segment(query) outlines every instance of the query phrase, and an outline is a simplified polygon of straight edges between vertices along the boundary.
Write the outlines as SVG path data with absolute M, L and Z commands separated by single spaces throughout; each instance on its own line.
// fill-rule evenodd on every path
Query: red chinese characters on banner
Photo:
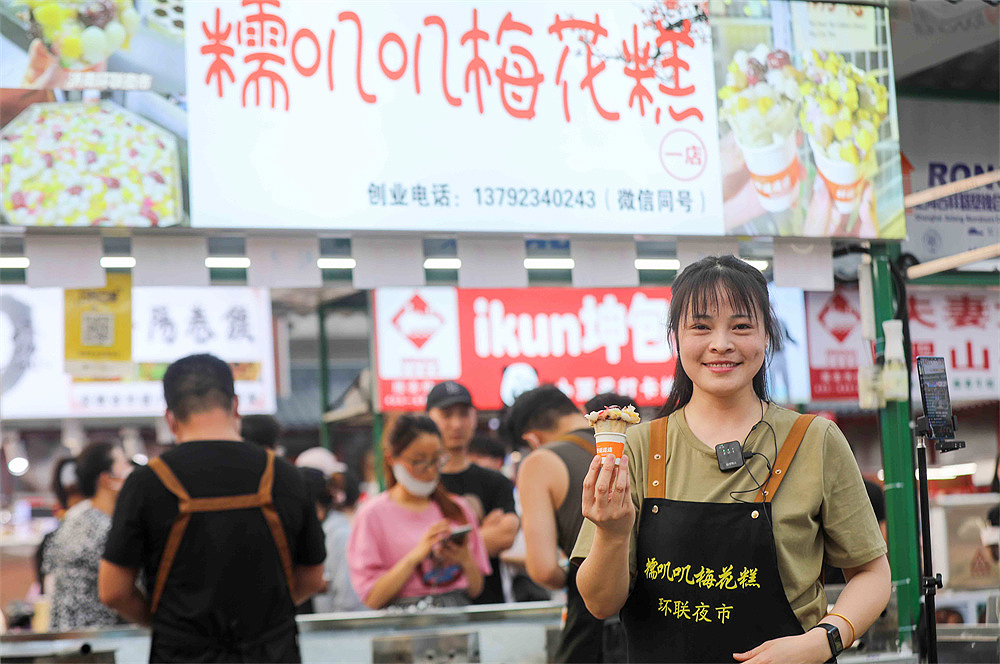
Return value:
M 381 407 L 386 409 L 422 410 L 428 389 L 436 382 L 448 378 L 459 380 L 471 390 L 477 408 L 498 410 L 510 396 L 541 383 L 554 383 L 579 404 L 604 391 L 615 391 L 632 396 L 639 405 L 661 406 L 670 390 L 674 361 L 666 340 L 665 321 L 670 289 L 533 289 L 530 299 L 523 290 L 425 289 L 380 289 L 375 295 L 376 349 Z M 459 343 L 435 343 L 453 338 L 448 335 L 456 335 Z
M 508 71 L 508 58 L 504 56 L 501 66 L 496 70 L 497 78 L 500 83 L 500 96 L 504 107 L 513 118 L 531 119 L 535 114 L 535 105 L 538 95 L 538 89 L 545 77 L 539 72 L 537 63 L 531 52 L 519 45 L 512 45 L 510 49 L 511 55 L 510 65 L 514 73 Z M 530 36 L 532 32 L 531 27 L 513 20 L 512 14 L 508 12 L 502 22 L 496 38 L 498 46 L 500 43 L 505 31 L 520 32 Z M 524 94 L 515 90 L 519 88 L 530 88 L 530 99 L 524 108 L 518 108 L 525 100 Z M 526 76 L 522 61 L 530 66 L 531 76 Z M 510 100 L 508 100 L 507 89 L 508 85 L 515 89 L 510 90 Z
M 496 20 L 473 6 L 466 17 L 426 15 L 418 25 L 366 36 L 363 13 L 342 10 L 329 28 L 289 25 L 281 14 L 289 5 L 281 0 L 240 0 L 244 15 L 225 17 L 220 7 L 201 26 L 204 81 L 221 99 L 238 89 L 241 106 L 288 111 L 292 107 L 288 76 L 312 79 L 325 69 L 327 90 L 335 91 L 334 62 L 346 57 L 353 60 L 356 92 L 364 103 L 377 104 L 378 74 L 391 83 L 411 78 L 417 95 L 423 94 L 421 67 L 437 67 L 437 62 L 420 62 L 424 39 L 439 39 L 441 94 L 449 106 L 460 107 L 470 98 L 480 116 L 500 109 L 512 118 L 532 121 L 544 107 L 541 86 L 554 85 L 560 93 L 545 98 L 552 102 L 559 98 L 566 123 L 579 113 L 595 114 L 607 122 L 620 121 L 621 113 L 614 107 L 625 104 L 643 117 L 655 106 L 651 116 L 658 125 L 662 114 L 653 90 L 664 94 L 663 106 L 674 121 L 704 118 L 698 107 L 678 103 L 696 92 L 693 80 L 681 82 L 702 37 L 694 36 L 693 20 L 707 31 L 707 13 L 697 2 L 676 3 L 654 10 L 642 9 L 631 31 L 631 44 L 622 38 L 620 52 L 598 13 L 590 20 L 555 13 L 547 25 L 531 25 L 511 10 Z M 613 98 L 612 76 L 625 76 L 634 82 L 625 100 Z M 461 77 L 463 98 L 448 84 L 449 74 Z M 573 102 L 571 91 L 584 93 L 590 104 Z M 567 65 L 573 58 L 581 58 L 581 71 Z M 338 30 L 350 29 L 347 39 L 337 39 Z M 234 62 L 250 65 L 248 71 L 237 71 Z M 316 17 L 331 21 L 333 15 L 318 13 Z M 554 103 L 548 103 L 548 112 L 556 112 Z
M 911 289 L 907 299 L 910 322 L 911 356 L 939 356 L 945 358 L 953 400 L 996 398 L 1000 387 L 997 364 L 1000 347 L 1000 294 L 994 291 L 936 290 Z M 860 306 L 856 290 L 839 289 L 834 293 L 808 293 L 806 299 L 812 393 L 814 399 L 857 399 L 856 373 L 859 363 L 870 363 L 871 352 L 860 337 Z
M 659 87 L 660 91 L 673 97 L 691 96 L 695 90 L 695 85 L 681 86 L 680 79 L 682 70 L 686 71 L 690 69 L 690 64 L 680 56 L 679 51 L 681 45 L 692 48 L 695 44 L 691 34 L 691 20 L 684 19 L 679 30 L 672 26 L 667 28 L 661 20 L 656 23 L 658 34 L 655 44 L 659 50 L 669 43 L 670 55 L 663 61 L 662 66 L 669 71 L 671 84 L 660 83 Z M 668 108 L 671 118 L 678 122 L 689 117 L 695 117 L 701 122 L 704 118 L 702 112 L 698 109 L 693 107 L 677 112 L 671 104 Z
M 242 7 L 257 6 L 257 12 L 247 16 L 245 22 L 245 42 L 247 47 L 259 49 L 243 57 L 244 63 L 254 63 L 257 68 L 247 76 L 242 89 L 242 105 L 246 107 L 248 90 L 252 87 L 254 91 L 255 106 L 260 106 L 262 89 L 266 81 L 270 86 L 270 107 L 275 108 L 278 103 L 278 86 L 282 88 L 284 99 L 284 109 L 288 111 L 290 102 L 287 83 L 279 72 L 267 69 L 269 63 L 279 67 L 285 65 L 285 58 L 267 50 L 285 46 L 287 42 L 287 30 L 284 19 L 268 10 L 281 8 L 280 0 L 242 0 Z
M 220 99 L 223 95 L 223 77 L 228 78 L 231 84 L 235 82 L 235 76 L 231 67 L 225 58 L 235 56 L 235 50 L 226 44 L 232 29 L 232 25 L 227 23 L 224 30 L 221 25 L 221 11 L 216 7 L 215 12 L 215 27 L 211 27 L 202 22 L 202 29 L 208 42 L 199 49 L 203 55 L 210 55 L 213 59 L 208 68 L 205 79 L 205 85 L 211 85 L 214 79 L 217 88 L 217 94 Z

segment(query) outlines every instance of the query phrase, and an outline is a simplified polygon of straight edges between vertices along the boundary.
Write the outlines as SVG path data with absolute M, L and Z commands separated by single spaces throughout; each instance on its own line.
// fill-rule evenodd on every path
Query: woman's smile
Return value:
M 727 373 L 731 371 L 742 364 L 741 362 L 724 361 L 716 361 L 710 362 L 703 363 L 708 369 L 714 373 Z

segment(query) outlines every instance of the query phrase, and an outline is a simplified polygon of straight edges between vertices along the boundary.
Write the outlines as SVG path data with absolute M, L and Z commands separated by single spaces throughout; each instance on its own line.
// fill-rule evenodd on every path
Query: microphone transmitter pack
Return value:
M 741 444 L 737 441 L 731 441 L 716 445 L 715 450 L 720 470 L 724 472 L 730 472 L 741 468 L 744 464 L 744 456 Z

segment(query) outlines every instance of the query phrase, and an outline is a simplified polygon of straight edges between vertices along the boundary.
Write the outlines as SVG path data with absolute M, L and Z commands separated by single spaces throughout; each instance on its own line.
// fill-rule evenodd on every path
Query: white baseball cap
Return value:
M 338 460 L 335 455 L 325 448 L 317 446 L 306 450 L 299 455 L 295 461 L 295 466 L 317 469 L 327 477 L 337 473 L 341 473 L 347 471 L 347 466 Z

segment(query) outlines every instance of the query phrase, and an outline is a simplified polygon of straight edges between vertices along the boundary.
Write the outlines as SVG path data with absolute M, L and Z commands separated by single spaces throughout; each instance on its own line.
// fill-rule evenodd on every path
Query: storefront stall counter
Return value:
M 411 662 L 543 663 L 549 661 L 559 634 L 562 606 L 560 602 L 527 602 L 516 604 L 451 608 L 433 608 L 412 612 L 380 611 L 299 616 L 300 644 L 303 660 L 306 664 L 338 661 L 380 664 Z M 0 660 L 7 662 L 58 662 L 67 661 L 148 662 L 149 631 L 137 627 L 92 631 L 40 634 L 8 634 L 0 636 Z M 888 652 L 859 653 L 850 651 L 838 658 L 844 664 L 916 664 L 918 658 L 911 654 Z
M 547 649 L 554 645 L 560 626 L 562 604 L 553 602 L 500 605 L 441 609 L 433 608 L 411 613 L 384 611 L 299 616 L 300 644 L 303 660 L 307 664 L 329 662 L 333 652 L 337 661 L 354 662 L 547 662 Z M 106 662 L 148 662 L 149 631 L 138 627 L 45 634 L 11 633 L 0 636 L 0 660 L 7 662 L 97 661 Z M 81 658 L 84 653 L 101 654 L 104 659 L 86 660 Z

